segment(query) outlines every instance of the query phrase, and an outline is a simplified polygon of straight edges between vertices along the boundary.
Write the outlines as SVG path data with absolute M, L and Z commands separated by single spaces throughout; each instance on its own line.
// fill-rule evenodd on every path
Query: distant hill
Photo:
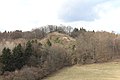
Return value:
M 67 49 L 71 49 L 73 45 L 75 45 L 76 40 L 68 35 L 66 34 L 64 34 L 56 32 L 51 32 L 53 33 L 49 33 L 45 38 L 41 39 L 35 39 L 42 44 L 44 48 L 45 46 L 46 48 L 47 44 L 46 45 L 48 38 L 52 44 L 52 47 L 54 47 L 58 46 L 63 47 Z M 15 47 L 16 45 L 20 43 L 20 44 L 25 45 L 25 43 L 29 40 L 21 38 L 20 38 L 18 39 L 10 39 L 6 40 L 4 39 L 0 41 L 0 54 L 2 54 L 2 49 L 5 47 L 9 47 L 11 49 Z
M 47 44 L 47 40 L 48 40 L 52 43 L 52 47 L 59 46 L 69 49 L 67 48 L 71 48 L 74 44 L 75 46 L 76 39 L 73 38 L 68 35 L 56 32 L 52 32 L 54 33 L 50 33 L 43 39 L 39 41 L 45 46 L 47 46 L 46 42 Z

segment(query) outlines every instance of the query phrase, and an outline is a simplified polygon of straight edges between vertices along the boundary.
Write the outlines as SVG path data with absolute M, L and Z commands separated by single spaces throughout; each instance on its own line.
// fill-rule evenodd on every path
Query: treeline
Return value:
M 76 49 L 77 61 L 78 65 L 80 63 L 84 64 L 88 63 L 92 63 L 105 62 L 116 58 L 120 56 L 120 54 L 119 54 L 115 52 L 119 52 L 120 50 L 116 48 L 118 47 L 115 47 L 119 45 L 113 43 L 116 43 L 116 41 L 119 41 L 115 39 L 119 36 L 114 34 L 115 33 L 103 32 L 84 32 L 86 33 L 81 33 L 77 38 L 77 44 Z
M 40 39 L 44 38 L 47 34 L 54 32 L 57 32 L 65 34 L 70 35 L 70 36 L 75 38 L 76 37 L 79 35 L 79 32 L 85 32 L 87 31 L 83 28 L 77 29 L 79 28 L 73 28 L 70 26 L 66 26 L 62 25 L 58 26 L 54 25 L 48 25 L 43 27 L 32 29 L 31 31 L 27 31 L 23 32 L 22 30 L 8 31 L 0 32 L 0 40 L 5 39 L 17 39 L 22 38 L 30 40 L 31 39 Z
M 32 39 L 36 38 L 37 39 L 41 39 L 47 35 L 48 33 L 55 32 L 63 33 L 67 34 L 71 34 L 72 28 L 71 26 L 67 26 L 59 25 L 61 26 L 52 25 L 48 25 L 43 27 L 33 29 L 30 31 L 26 31 L 24 32 L 20 30 L 12 31 L 5 31 L 0 33 L 0 39 L 16 39 L 21 38 L 28 39 Z

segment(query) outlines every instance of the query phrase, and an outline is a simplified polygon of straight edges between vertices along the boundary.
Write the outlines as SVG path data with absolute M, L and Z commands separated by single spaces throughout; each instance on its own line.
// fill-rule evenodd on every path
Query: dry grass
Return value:
M 66 49 L 71 49 L 73 45 L 77 44 L 76 43 L 76 39 L 73 38 L 68 35 L 56 32 L 52 32 L 54 33 L 49 33 L 45 38 L 39 41 L 40 42 L 43 44 L 43 48 L 45 46 L 46 47 L 47 40 L 49 39 L 52 44 L 53 47 L 56 46 L 64 47 Z
M 116 62 L 103 63 L 97 64 L 93 64 L 80 66 L 76 65 L 72 67 L 65 68 L 52 75 L 51 75 L 45 79 L 42 80 L 120 80 L 120 62 L 116 61 L 118 62 L 114 61 Z

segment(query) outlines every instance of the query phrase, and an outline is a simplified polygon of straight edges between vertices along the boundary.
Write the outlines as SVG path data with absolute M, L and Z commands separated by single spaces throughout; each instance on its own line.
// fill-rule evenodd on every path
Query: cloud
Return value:
M 81 21 L 67 22 L 67 24 L 72 26 L 79 27 L 77 28 L 83 27 L 88 30 L 92 30 L 99 31 L 103 30 L 104 31 L 109 31 L 110 32 L 115 31 L 116 33 L 120 33 L 120 21 L 119 23 L 120 19 L 120 5 L 117 4 L 120 4 L 120 1 L 118 0 L 113 0 L 115 1 L 110 1 L 105 3 L 99 4 L 96 6 L 96 9 L 98 9 L 98 13 L 96 14 L 98 14 L 100 18 L 93 21 Z
M 61 24 L 70 25 L 72 26 L 72 24 L 76 26 L 81 27 L 81 26 L 86 28 L 87 29 L 101 30 L 102 29 L 107 31 L 111 31 L 112 30 L 116 31 L 120 30 L 120 22 L 119 24 L 120 18 L 120 0 L 0 0 L 0 31 L 4 31 L 5 30 L 9 31 L 18 29 L 26 31 L 26 30 L 30 30 L 33 28 L 34 28 L 50 24 L 57 25 Z
M 60 19 L 66 22 L 81 21 L 94 21 L 94 20 L 99 18 L 99 16 L 97 12 L 98 10 L 96 8 L 97 5 L 100 4 L 104 3 L 108 1 L 111 1 L 109 0 L 67 0 L 63 7 L 61 9 L 59 13 L 60 13 L 59 16 Z

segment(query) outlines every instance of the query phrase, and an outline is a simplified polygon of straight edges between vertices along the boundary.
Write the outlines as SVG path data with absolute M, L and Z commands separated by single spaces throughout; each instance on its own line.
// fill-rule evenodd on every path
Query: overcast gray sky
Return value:
M 18 29 L 26 31 L 26 30 L 30 30 L 33 28 L 51 24 L 55 25 L 59 25 L 61 24 L 66 25 L 70 25 L 76 27 L 83 27 L 87 29 L 88 30 L 98 30 L 112 31 L 119 32 L 120 34 L 120 4 L 120 0 L 0 0 L 0 30 L 2 31 L 7 30 L 9 31 Z

